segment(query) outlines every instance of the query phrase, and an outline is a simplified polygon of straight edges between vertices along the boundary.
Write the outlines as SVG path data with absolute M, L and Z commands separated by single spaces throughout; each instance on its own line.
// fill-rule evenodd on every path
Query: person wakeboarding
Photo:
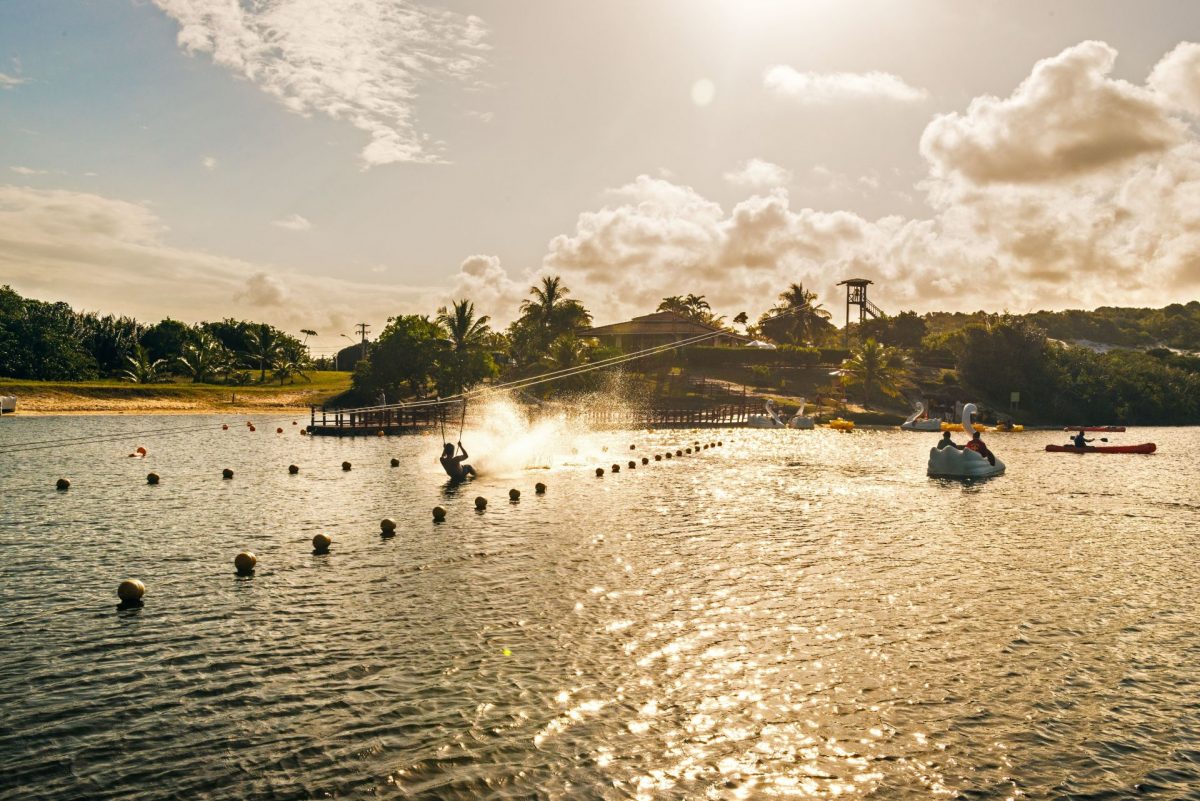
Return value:
M 1074 447 L 1081 449 L 1086 447 L 1087 443 L 1094 442 L 1094 439 L 1087 439 L 1083 430 L 1080 430 L 1077 434 L 1071 437 Z
M 971 439 L 965 447 L 974 451 L 984 458 L 988 460 L 990 464 L 994 466 L 996 461 L 994 455 L 987 447 L 982 439 L 979 431 L 975 431 Z
M 455 444 L 445 443 L 442 455 L 439 461 L 451 480 L 457 482 L 465 481 L 468 477 L 477 475 L 475 469 L 469 464 L 463 464 L 469 456 L 459 441 L 456 446 L 462 451 L 461 455 L 455 455 Z

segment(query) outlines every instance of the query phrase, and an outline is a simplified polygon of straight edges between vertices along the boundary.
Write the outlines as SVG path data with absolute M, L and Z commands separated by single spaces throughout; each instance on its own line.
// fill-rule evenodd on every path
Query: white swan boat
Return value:
M 796 413 L 788 420 L 787 425 L 788 428 L 804 430 L 810 430 L 815 429 L 815 419 L 804 415 L 806 403 L 806 399 L 801 398 L 799 407 Z
M 942 421 L 937 419 L 922 419 L 925 412 L 925 408 L 923 402 L 917 402 L 913 413 L 899 426 L 903 430 L 909 431 L 932 432 L 937 432 L 942 430 Z
M 765 404 L 767 415 L 751 415 L 746 418 L 746 426 L 754 428 L 781 428 L 785 427 L 785 423 L 779 417 L 774 408 L 772 401 L 768 399 Z
M 940 449 L 934 446 L 930 451 L 927 469 L 928 475 L 932 477 L 980 478 L 1002 475 L 1005 471 L 1005 464 L 997 457 L 994 465 L 978 453 L 968 448 L 945 447 Z M 962 429 L 969 435 L 973 435 L 975 430 L 971 423 L 971 417 L 976 410 L 975 404 L 965 404 L 962 414 Z

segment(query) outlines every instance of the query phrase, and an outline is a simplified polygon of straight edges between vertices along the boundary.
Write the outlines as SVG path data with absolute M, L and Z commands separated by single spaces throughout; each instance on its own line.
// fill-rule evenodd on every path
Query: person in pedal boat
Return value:
M 979 431 L 975 431 L 972 438 L 965 447 L 976 452 L 981 456 L 987 459 L 991 465 L 995 465 L 995 455 L 990 451 L 982 440 Z
M 942 438 L 938 443 L 936 447 L 939 450 L 950 447 L 960 450 L 964 450 L 964 446 L 959 445 L 952 440 L 950 431 L 944 431 Z
M 1093 442 L 1095 440 L 1085 438 L 1084 430 L 1081 430 L 1071 438 L 1076 448 L 1085 448 L 1087 443 Z
M 459 441 L 456 446 L 463 451 L 460 457 L 455 455 L 455 446 L 449 443 L 445 443 L 440 462 L 446 472 L 453 481 L 463 481 L 469 476 L 478 475 L 471 465 L 463 463 L 469 456 Z

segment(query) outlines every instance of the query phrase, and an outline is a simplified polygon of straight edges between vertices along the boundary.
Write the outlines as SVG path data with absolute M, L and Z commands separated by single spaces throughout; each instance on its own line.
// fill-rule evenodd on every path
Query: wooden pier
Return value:
M 448 425 L 448 419 L 461 408 L 456 404 L 434 404 L 418 406 L 402 404 L 388 404 L 378 406 L 343 409 L 328 409 L 324 407 L 311 406 L 309 432 L 318 436 L 378 436 L 380 432 L 388 436 L 392 435 L 418 433 Z

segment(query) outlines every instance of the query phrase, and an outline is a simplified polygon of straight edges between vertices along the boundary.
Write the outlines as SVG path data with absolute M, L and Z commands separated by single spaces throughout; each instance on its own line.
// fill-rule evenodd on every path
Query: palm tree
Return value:
M 450 309 L 443 307 L 438 310 L 437 322 L 447 331 L 452 349 L 459 353 L 469 350 L 486 348 L 490 343 L 489 316 L 475 317 L 474 304 L 466 298 L 453 302 Z
M 183 355 L 177 359 L 196 384 L 207 381 L 226 369 L 231 359 L 229 351 L 207 331 L 199 330 L 193 341 L 186 342 L 183 346 Z
M 862 383 L 864 390 L 864 406 L 871 402 L 872 389 L 877 386 L 887 395 L 894 397 L 898 395 L 902 386 L 908 381 L 911 371 L 907 356 L 899 349 L 879 344 L 874 338 L 868 338 L 842 365 L 842 372 L 854 383 Z
M 272 326 L 262 323 L 251 328 L 246 332 L 247 346 L 247 354 L 252 362 L 256 362 L 260 372 L 260 382 L 265 382 L 265 375 L 268 368 L 274 366 L 281 349 L 281 344 L 278 333 Z
M 824 309 L 821 304 L 816 302 L 816 294 L 804 288 L 802 284 L 791 283 L 787 289 L 779 295 L 779 302 L 759 320 L 759 325 L 772 338 L 786 340 L 796 343 L 815 340 L 821 329 L 829 326 L 830 312 Z
M 142 345 L 138 344 L 134 350 L 134 355 L 125 357 L 132 367 L 124 371 L 124 377 L 131 382 L 144 384 L 151 383 L 156 383 L 161 380 L 161 370 L 168 362 L 164 359 L 157 359 L 152 362 L 150 361 L 146 350 Z
M 578 300 L 567 298 L 570 290 L 563 285 L 560 276 L 547 276 L 542 278 L 541 286 L 531 286 L 530 293 L 534 299 L 523 301 L 521 305 L 522 318 L 535 322 L 549 341 L 560 334 L 590 324 L 591 316 Z

